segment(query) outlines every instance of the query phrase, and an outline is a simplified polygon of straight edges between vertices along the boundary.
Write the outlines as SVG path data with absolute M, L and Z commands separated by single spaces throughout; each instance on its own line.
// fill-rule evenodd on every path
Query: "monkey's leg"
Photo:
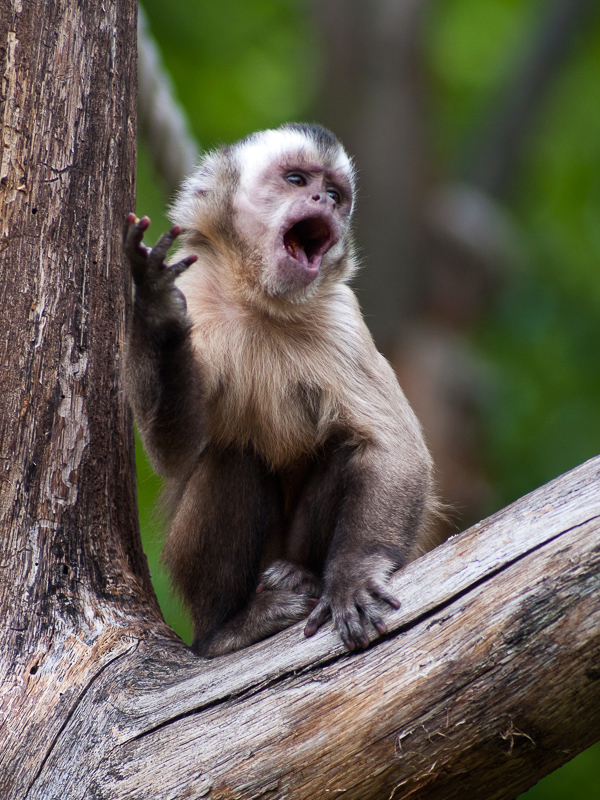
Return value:
M 332 454 L 325 474 L 309 486 L 306 500 L 310 505 L 307 528 L 310 544 L 309 568 L 313 558 L 324 559 L 323 580 L 324 586 L 320 601 L 309 617 L 305 630 L 309 637 L 331 616 L 335 626 L 347 648 L 366 647 L 369 642 L 366 626 L 369 621 L 380 634 L 387 630 L 383 617 L 380 600 L 395 608 L 399 608 L 399 601 L 389 592 L 388 583 L 390 575 L 412 558 L 419 534 L 429 489 L 427 469 L 423 475 L 412 474 L 399 462 L 398 454 L 373 447 L 341 447 Z
M 128 336 L 125 370 L 128 396 L 134 411 L 137 424 L 147 449 L 158 471 L 165 475 L 188 474 L 191 462 L 198 453 L 202 422 L 202 396 L 199 369 L 193 353 L 189 334 L 190 328 L 184 296 L 174 285 L 175 279 L 197 259 L 191 256 L 169 267 L 165 262 L 166 253 L 179 233 L 179 227 L 162 236 L 154 248 L 148 249 L 141 240 L 150 223 L 147 217 L 138 221 L 131 213 L 124 224 L 123 247 L 130 264 L 135 288 L 133 314 Z
M 194 631 L 193 649 L 197 654 L 212 657 L 239 649 L 274 633 L 307 616 L 316 603 L 316 599 L 283 583 L 263 583 L 257 592 L 262 552 L 265 540 L 282 526 L 282 505 L 277 480 L 253 455 L 227 450 L 203 454 L 178 503 L 163 554 L 174 583 L 191 611 Z

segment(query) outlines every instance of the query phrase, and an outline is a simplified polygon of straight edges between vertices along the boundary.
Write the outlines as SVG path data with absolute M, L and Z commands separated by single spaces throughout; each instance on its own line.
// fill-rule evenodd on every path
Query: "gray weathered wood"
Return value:
M 129 650 L 121 653 L 83 694 L 75 712 L 57 740 L 29 797 L 44 798 L 48 789 L 65 798 L 289 797 L 308 798 L 342 795 L 347 798 L 511 798 L 600 737 L 600 460 L 596 458 L 445 544 L 400 572 L 394 581 L 403 608 L 389 615 L 390 633 L 359 655 L 347 655 L 329 629 L 306 641 L 299 626 L 246 650 L 211 662 L 196 661 L 175 643 L 130 638 Z
M 82 692 L 122 648 L 114 634 L 126 625 L 162 626 L 140 542 L 136 505 L 130 413 L 123 402 L 119 358 L 130 279 L 121 266 L 120 230 L 124 213 L 134 205 L 136 33 L 135 0 L 106 0 L 102 3 L 80 3 L 75 0 L 0 0 L 0 620 L 0 795 L 21 798 L 43 763 L 47 752 L 80 701 Z

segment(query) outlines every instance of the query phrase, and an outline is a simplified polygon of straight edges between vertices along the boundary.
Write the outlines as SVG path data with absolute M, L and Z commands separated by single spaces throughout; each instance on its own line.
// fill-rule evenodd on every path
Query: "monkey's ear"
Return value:
M 205 155 L 196 169 L 183 183 L 181 187 L 169 209 L 169 218 L 185 229 L 193 228 L 202 214 L 202 208 L 205 202 L 213 196 L 218 186 L 218 174 L 221 158 L 219 151 Z
M 202 195 L 211 192 L 215 188 L 218 165 L 220 161 L 219 154 L 215 153 L 211 153 L 204 157 L 195 171 L 184 183 L 182 188 L 187 194 Z

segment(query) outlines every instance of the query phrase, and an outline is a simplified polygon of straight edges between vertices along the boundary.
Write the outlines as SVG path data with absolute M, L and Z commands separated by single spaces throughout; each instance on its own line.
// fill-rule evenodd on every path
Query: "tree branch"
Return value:
M 195 167 L 199 156 L 199 148 L 190 128 L 189 120 L 185 111 L 177 100 L 175 89 L 162 61 L 162 57 L 156 42 L 152 36 L 143 10 L 140 6 L 138 10 L 138 110 L 139 132 L 146 139 L 153 164 L 157 174 L 161 179 L 168 194 L 172 194 Z
M 393 587 L 403 602 L 400 610 L 389 614 L 390 633 L 359 655 L 348 655 L 328 629 L 305 641 L 300 625 L 248 649 L 211 662 L 195 661 L 181 644 L 156 640 L 131 640 L 129 651 L 107 666 L 88 689 L 58 739 L 28 797 L 41 799 L 50 793 L 63 798 L 166 798 L 186 796 L 218 798 L 314 797 L 377 798 L 512 798 L 600 737 L 600 501 L 600 457 L 585 464 L 451 540 L 398 573 Z

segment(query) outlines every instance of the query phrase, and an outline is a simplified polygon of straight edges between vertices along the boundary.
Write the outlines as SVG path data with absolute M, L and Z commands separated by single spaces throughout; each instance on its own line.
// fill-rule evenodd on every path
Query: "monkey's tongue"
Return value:
M 307 255 L 298 236 L 293 229 L 284 234 L 284 245 L 287 252 L 296 260 L 305 267 L 309 267 L 309 260 Z
M 322 256 L 330 249 L 332 242 L 332 234 L 329 224 L 321 217 L 308 217 L 297 222 L 286 231 L 283 237 L 284 249 L 305 269 L 310 271 L 319 272 Z

